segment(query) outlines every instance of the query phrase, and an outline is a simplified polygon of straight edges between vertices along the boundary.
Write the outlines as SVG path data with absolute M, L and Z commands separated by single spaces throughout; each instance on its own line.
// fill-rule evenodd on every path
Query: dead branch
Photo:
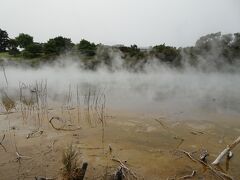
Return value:
M 20 165 L 21 164 L 21 160 L 24 159 L 30 159 L 33 157 L 25 156 L 21 155 L 18 150 L 15 139 L 14 138 L 15 145 L 14 143 L 15 147 L 15 152 L 16 150 L 15 154 L 17 155 L 16 159 L 16 163 L 17 161 Z
M 198 162 L 197 161 L 192 155 L 193 154 L 184 150 L 180 150 L 182 149 L 178 150 L 183 153 L 194 162 Z
M 118 162 L 123 169 L 127 172 L 131 174 L 135 179 L 139 179 L 138 178 L 135 173 L 130 170 L 122 161 L 118 159 L 112 158 L 113 161 Z
M 192 178 L 196 175 L 196 171 L 194 170 L 193 169 L 192 174 L 183 176 L 177 179 L 180 179 L 178 180 L 183 179 L 187 179 Z
M 212 163 L 214 165 L 218 165 L 221 161 L 224 156 L 226 156 L 229 152 L 230 151 L 237 146 L 240 142 L 240 135 L 234 142 L 226 147 L 219 155 Z
M 0 143 L 1 147 L 3 148 L 6 153 L 7 151 L 4 145 L 2 144 L 5 138 L 5 134 L 4 134 Z
M 80 128 L 82 127 L 72 128 L 73 129 L 67 128 L 61 128 L 55 127 L 52 121 L 55 119 L 56 120 L 60 120 L 60 118 L 58 117 L 52 117 L 49 121 L 50 125 L 51 123 L 52 128 L 56 129 L 54 130 L 63 131 L 74 131 L 82 129 Z
M 20 153 L 16 151 L 17 158 L 16 159 L 17 162 L 21 163 L 21 160 L 24 159 L 31 159 L 33 157 L 26 156 L 22 156 L 24 155 L 18 154 Z
M 201 160 L 194 158 L 191 153 L 188 152 L 184 150 L 178 150 L 184 154 L 194 162 L 197 162 L 201 164 L 211 171 L 214 175 L 224 180 L 228 179 L 233 180 L 234 180 L 234 178 L 227 174 L 222 172 L 215 169 L 205 162 Z

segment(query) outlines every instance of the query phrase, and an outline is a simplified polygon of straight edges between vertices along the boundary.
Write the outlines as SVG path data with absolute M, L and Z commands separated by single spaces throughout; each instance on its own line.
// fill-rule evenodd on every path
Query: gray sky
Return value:
M 8 31 L 10 37 L 16 36 L 22 32 L 27 33 L 34 36 L 34 40 L 43 42 L 58 35 L 69 37 L 76 43 L 83 38 L 97 43 L 110 44 L 136 44 L 140 46 L 149 46 L 164 43 L 176 46 L 188 46 L 193 45 L 200 36 L 210 33 L 217 32 L 229 33 L 240 32 L 240 0 L 0 0 L 0 28 Z

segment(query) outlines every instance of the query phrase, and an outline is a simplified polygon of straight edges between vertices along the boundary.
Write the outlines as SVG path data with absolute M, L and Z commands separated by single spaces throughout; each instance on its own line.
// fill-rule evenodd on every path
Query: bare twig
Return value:
M 20 163 L 21 161 L 21 159 L 31 159 L 33 157 L 25 156 L 24 156 L 18 153 L 20 152 L 16 151 L 16 155 L 17 155 L 16 161 Z
M 192 155 L 193 154 L 184 150 L 179 149 L 179 151 L 183 153 L 194 162 L 198 162 L 197 161 Z
M 2 63 L 2 67 L 5 79 L 5 80 L 8 87 L 8 82 L 5 69 L 4 65 Z
M 60 120 L 60 118 L 58 117 L 52 117 L 49 121 L 49 122 L 51 125 L 55 130 L 64 131 L 74 131 L 82 129 L 80 128 L 82 127 L 72 128 L 73 129 L 67 128 L 61 128 L 55 127 L 52 121 L 55 119 L 56 120 Z
M 179 180 L 182 179 L 187 179 L 192 178 L 196 175 L 196 171 L 194 169 L 190 175 L 186 175 L 179 178 L 178 177 Z
M 16 163 L 17 161 L 20 165 L 21 164 L 21 160 L 24 159 L 30 159 L 33 157 L 25 156 L 21 155 L 18 150 L 16 143 L 15 138 L 14 139 L 15 145 L 14 143 L 15 147 L 15 151 L 17 151 L 15 153 L 17 157 L 16 158 Z M 15 137 L 15 136 L 14 135 L 14 137 Z
M 2 144 L 5 138 L 5 134 L 4 134 L 0 143 L 0 144 L 4 150 L 6 153 L 7 151 L 4 145 Z

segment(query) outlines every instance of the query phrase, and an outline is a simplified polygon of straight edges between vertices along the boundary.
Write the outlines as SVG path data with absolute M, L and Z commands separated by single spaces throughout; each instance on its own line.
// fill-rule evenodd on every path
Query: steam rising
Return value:
M 47 81 L 49 103 L 62 103 L 70 87 L 73 93 L 73 99 L 76 99 L 74 95 L 78 84 L 82 96 L 88 89 L 95 90 L 100 89 L 105 92 L 107 99 L 107 107 L 110 109 L 136 111 L 146 113 L 159 113 L 170 114 L 173 116 L 182 116 L 190 118 L 197 114 L 213 113 L 220 114 L 239 114 L 240 110 L 240 73 L 220 72 L 202 72 L 192 68 L 187 68 L 179 70 L 154 62 L 145 65 L 144 72 L 130 72 L 121 67 L 121 58 L 115 58 L 116 67 L 114 71 L 110 70 L 103 66 L 95 71 L 85 70 L 81 68 L 81 64 L 73 61 L 70 57 L 59 60 L 55 65 L 45 65 L 40 68 L 36 69 L 20 66 L 6 66 L 6 72 L 9 84 L 7 88 L 3 73 L 0 74 L 0 80 L 1 88 L 7 92 L 9 96 L 18 100 L 19 82 L 27 84 L 34 85 L 38 81 Z

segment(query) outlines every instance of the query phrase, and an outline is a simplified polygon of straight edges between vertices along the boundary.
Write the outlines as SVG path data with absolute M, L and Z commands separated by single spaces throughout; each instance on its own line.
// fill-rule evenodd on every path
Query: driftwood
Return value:
M 120 169 L 121 167 L 123 171 L 124 170 L 128 173 L 132 175 L 135 179 L 138 179 L 137 175 L 128 168 L 122 161 L 118 159 L 112 158 L 112 160 L 119 163 L 120 165 Z
M 5 138 L 5 134 L 4 134 L 0 143 L 1 147 L 3 148 L 6 153 L 7 151 L 4 145 L 2 144 Z
M 52 128 L 56 129 L 54 130 L 63 131 L 74 131 L 82 129 L 80 128 L 82 127 L 72 128 L 61 128 L 54 126 L 53 122 L 51 121 L 56 120 L 60 121 L 62 120 L 58 117 L 52 117 L 49 121 L 50 125 L 51 123 Z
M 188 152 L 184 150 L 178 150 L 184 154 L 190 159 L 194 162 L 197 163 L 199 163 L 208 169 L 217 177 L 223 180 L 230 179 L 230 180 L 234 180 L 235 179 L 231 176 L 212 167 L 210 165 L 203 161 L 195 158 L 195 157 L 192 156 L 192 153 Z
M 228 155 L 231 150 L 237 146 L 240 142 L 240 135 L 234 142 L 226 147 L 219 155 L 212 163 L 214 165 L 218 165 L 221 161 L 224 156 Z

